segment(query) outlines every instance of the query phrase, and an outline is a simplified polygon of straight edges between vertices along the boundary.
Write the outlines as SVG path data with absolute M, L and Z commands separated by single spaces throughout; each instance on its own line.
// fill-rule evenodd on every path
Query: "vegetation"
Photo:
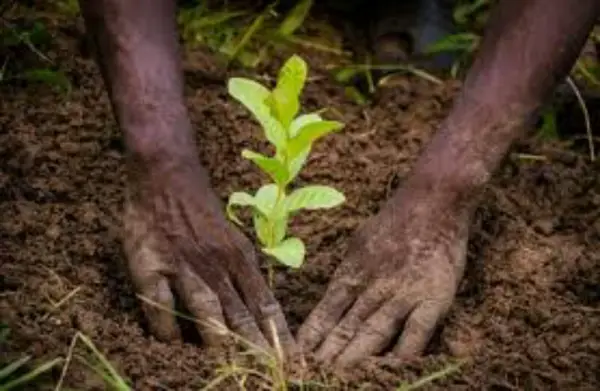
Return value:
M 470 65 L 479 46 L 484 28 L 489 16 L 490 10 L 496 0 L 462 0 L 457 2 L 453 13 L 454 21 L 458 28 L 459 32 L 445 37 L 432 45 L 428 49 L 428 53 L 452 52 L 458 55 L 450 73 L 452 77 L 457 77 L 460 72 L 466 70 Z M 588 56 L 584 53 L 577 61 L 566 81 L 567 85 L 572 91 L 583 113 L 588 140 L 590 159 L 595 161 L 595 152 L 588 110 L 580 89 L 588 87 L 595 89 L 600 88 L 600 64 L 597 58 Z M 555 100 L 548 103 L 540 112 L 540 120 L 539 133 L 541 137 L 553 139 L 558 137 L 556 113 L 558 108 Z M 595 29 L 590 38 L 597 46 L 600 41 L 600 33 Z
M 242 156 L 256 164 L 273 182 L 262 186 L 253 196 L 245 192 L 236 192 L 230 195 L 226 213 L 236 224 L 242 224 L 232 211 L 233 206 L 250 206 L 253 211 L 254 228 L 261 244 L 263 252 L 287 266 L 295 268 L 302 266 L 305 255 L 305 246 L 300 239 L 293 237 L 286 238 L 288 221 L 293 214 L 302 209 L 314 210 L 336 207 L 345 201 L 343 194 L 332 188 L 320 185 L 311 185 L 299 188 L 287 195 L 287 187 L 298 175 L 306 161 L 314 142 L 332 132 L 339 131 L 343 126 L 341 122 L 323 120 L 319 113 L 313 113 L 298 115 L 300 108 L 300 97 L 307 75 L 307 64 L 299 57 L 294 55 L 284 64 L 279 73 L 276 87 L 271 91 L 257 82 L 243 78 L 231 78 L 228 84 L 229 94 L 245 106 L 262 126 L 265 137 L 275 147 L 275 155 L 270 157 L 248 150 L 242 150 Z
M 0 66 L 0 83 L 15 81 L 38 82 L 47 84 L 61 92 L 69 92 L 71 88 L 70 81 L 53 60 L 43 52 L 51 43 L 53 38 L 43 21 L 38 19 L 20 18 L 16 16 L 24 12 L 20 5 L 10 2 L 0 9 L 0 56 L 2 62 Z M 34 58 L 23 70 L 21 65 L 24 61 L 23 53 L 32 54 Z M 20 23 L 12 22 L 13 17 L 20 20 Z M 63 1 L 56 4 L 63 4 Z
M 63 361 L 61 357 L 42 364 L 31 369 L 26 369 L 26 366 L 31 363 L 32 359 L 31 356 L 23 356 L 23 357 L 7 364 L 2 364 L 0 367 L 0 391 L 6 391 L 18 389 L 22 389 L 23 386 L 32 382 L 41 375 L 48 372 L 53 368 L 59 366 Z M 0 324 L 0 346 L 4 344 L 11 330 L 4 324 Z
M 232 206 L 249 206 L 252 211 L 255 231 L 265 253 L 287 266 L 300 267 L 305 257 L 304 244 L 297 238 L 286 237 L 289 218 L 301 209 L 333 208 L 344 201 L 343 194 L 326 186 L 311 185 L 288 192 L 288 187 L 298 175 L 310 153 L 313 143 L 330 132 L 339 131 L 343 125 L 339 122 L 323 120 L 319 112 L 297 115 L 300 110 L 299 98 L 306 79 L 307 67 L 300 57 L 294 56 L 282 67 L 273 91 L 249 79 L 235 78 L 228 82 L 229 93 L 252 113 L 263 129 L 265 136 L 276 149 L 273 158 L 246 149 L 242 155 L 257 165 L 274 182 L 263 185 L 254 195 L 240 192 L 230 195 L 227 211 L 232 220 L 241 223 L 233 212 Z M 302 47 L 334 54 L 345 60 L 349 57 L 337 44 L 305 38 L 300 34 L 308 19 L 313 0 L 301 0 L 287 13 L 281 16 L 272 4 L 259 12 L 229 9 L 225 6 L 216 10 L 203 4 L 182 10 L 177 18 L 184 40 L 191 45 L 206 45 L 232 62 L 253 68 L 268 61 L 278 48 Z M 68 78 L 44 51 L 53 39 L 42 19 L 17 23 L 9 16 L 17 3 L 9 2 L 0 8 L 0 83 L 21 81 L 45 83 L 66 93 L 72 88 Z M 88 337 L 76 332 L 66 356 L 38 364 L 28 355 L 0 366 L 0 391 L 18 389 L 61 367 L 62 371 L 55 390 L 60 390 L 73 360 L 84 364 L 104 379 L 110 390 L 131 390 L 128 382 L 121 377 Z M 430 46 L 430 53 L 449 51 L 460 53 L 451 73 L 454 78 L 468 66 L 479 44 L 482 30 L 489 13 L 492 0 L 466 0 L 457 2 L 454 17 L 460 31 Z M 249 377 L 261 379 L 265 388 L 274 390 L 287 389 L 289 383 L 302 389 L 305 384 L 288 379 L 275 358 L 261 351 L 254 354 L 268 357 L 266 368 L 248 368 L 236 361 L 226 362 L 206 384 L 203 389 L 217 389 L 224 380 L 233 379 L 243 390 Z M 372 66 L 367 58 L 366 64 L 337 64 L 332 69 L 334 76 L 358 102 L 367 102 L 350 84 L 356 74 L 363 74 L 372 93 L 377 87 L 370 72 L 376 68 L 412 73 L 436 83 L 441 80 L 421 70 L 407 66 L 390 65 Z M 572 79 L 596 87 L 600 86 L 600 64 L 594 59 L 582 57 L 573 69 Z M 398 390 L 415 389 L 457 370 L 459 366 L 451 366 L 409 385 L 403 383 Z M 544 109 L 542 131 L 546 134 L 556 134 L 555 110 L 551 105 Z M 55 2 L 59 12 L 70 17 L 78 15 L 77 0 Z M 92 354 L 83 356 L 74 353 L 79 342 Z M 25 52 L 36 58 L 24 65 L 19 54 Z M 9 329 L 3 326 L 0 330 L 0 343 L 5 343 Z M 594 32 L 591 39 L 600 45 L 600 33 Z
M 179 13 L 178 20 L 184 41 L 189 45 L 194 46 L 202 45 L 223 56 L 228 63 L 236 62 L 246 67 L 254 68 L 269 60 L 274 52 L 280 49 L 288 49 L 299 46 L 315 50 L 344 55 L 341 49 L 330 44 L 327 39 L 321 40 L 300 36 L 299 31 L 306 25 L 308 16 L 314 2 L 313 0 L 299 0 L 290 10 L 283 15 L 277 11 L 277 2 L 273 2 L 262 10 L 240 9 L 234 9 L 225 4 L 220 7 L 211 7 L 206 1 L 192 7 L 182 9 Z M 327 28 L 321 24 L 322 32 Z

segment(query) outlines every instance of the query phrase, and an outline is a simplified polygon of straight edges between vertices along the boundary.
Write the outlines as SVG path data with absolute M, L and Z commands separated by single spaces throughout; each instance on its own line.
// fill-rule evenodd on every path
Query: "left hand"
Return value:
M 388 348 L 399 331 L 404 329 L 393 349 L 394 354 L 404 357 L 418 355 L 423 352 L 438 323 L 448 312 L 463 274 L 466 258 L 467 231 L 469 220 L 468 210 L 450 206 L 443 195 L 404 189 L 379 212 L 357 231 L 351 240 L 345 259 L 336 271 L 324 297 L 301 327 L 298 334 L 298 342 L 306 352 L 316 351 L 317 361 L 332 362 L 337 366 L 347 366 L 371 355 L 379 354 Z

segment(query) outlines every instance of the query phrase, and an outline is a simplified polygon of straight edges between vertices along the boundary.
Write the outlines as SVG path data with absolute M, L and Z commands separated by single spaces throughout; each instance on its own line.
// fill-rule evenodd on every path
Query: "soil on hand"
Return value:
M 124 184 L 124 147 L 95 64 L 77 50 L 79 37 L 62 31 L 52 54 L 67 71 L 74 87 L 69 95 L 54 92 L 47 85 L 0 84 L 0 317 L 12 330 L 2 348 L 2 363 L 29 354 L 41 361 L 66 355 L 74 333 L 79 330 L 89 337 L 136 390 L 195 390 L 215 376 L 214 370 L 229 358 L 221 354 L 208 352 L 192 342 L 164 344 L 149 336 L 125 269 L 119 236 Z M 468 269 L 452 311 L 433 340 L 426 358 L 408 363 L 386 358 L 370 358 L 350 373 L 313 372 L 314 377 L 336 389 L 390 389 L 440 369 L 458 357 L 467 360 L 461 371 L 425 387 L 429 389 L 552 390 L 600 390 L 600 185 L 597 165 L 590 163 L 585 143 L 576 140 L 582 135 L 574 131 L 565 142 L 540 141 L 532 134 L 519 142 L 484 193 L 471 230 Z M 450 82 L 440 85 L 409 75 L 382 91 L 377 102 L 365 109 L 346 99 L 343 88 L 328 79 L 322 57 L 307 55 L 311 78 L 302 97 L 307 109 L 336 108 L 329 115 L 348 124 L 343 132 L 319 142 L 300 181 L 330 185 L 342 190 L 349 200 L 343 207 L 326 212 L 303 214 L 293 221 L 293 229 L 308 245 L 307 266 L 298 272 L 278 271 L 275 290 L 295 331 L 320 298 L 353 230 L 375 212 L 408 173 L 416 157 L 448 112 L 459 85 Z M 265 148 L 260 131 L 244 109 L 227 96 L 224 78 L 240 72 L 223 75 L 210 55 L 189 52 L 186 68 L 186 95 L 198 139 L 198 151 L 212 175 L 213 184 L 223 199 L 233 191 L 258 188 L 262 180 L 259 172 L 239 155 L 242 148 Z M 98 378 L 75 361 L 64 384 L 82 390 L 103 389 Z M 259 74 L 273 74 L 281 63 L 280 58 Z M 573 117 L 572 128 L 578 127 L 579 117 Z

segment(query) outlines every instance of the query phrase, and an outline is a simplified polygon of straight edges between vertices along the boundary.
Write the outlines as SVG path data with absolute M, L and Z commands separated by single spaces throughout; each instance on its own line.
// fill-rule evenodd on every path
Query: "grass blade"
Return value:
M 440 370 L 422 378 L 411 384 L 403 384 L 398 387 L 396 391 L 410 391 L 415 390 L 435 381 L 446 377 L 452 373 L 458 371 L 465 362 L 458 362 L 460 363 L 450 365 Z
M 282 22 L 278 30 L 279 34 L 286 36 L 292 35 L 304 22 L 308 15 L 313 4 L 313 0 L 301 0 L 294 7 L 287 15 L 285 19 Z
M 24 375 L 18 378 L 0 386 L 0 391 L 7 391 L 15 388 L 31 381 L 35 378 L 51 369 L 56 366 L 65 360 L 62 358 L 57 358 L 53 360 L 43 364 Z
M 263 25 L 267 15 L 271 12 L 271 7 L 268 7 L 266 10 L 256 17 L 252 23 L 248 28 L 238 43 L 234 47 L 230 52 L 229 48 L 224 51 L 230 56 L 230 60 L 234 60 L 243 49 L 249 43 L 252 38 L 260 29 Z
M 109 373 L 115 382 L 116 388 L 120 390 L 131 390 L 127 384 L 110 363 L 98 349 L 94 345 L 89 338 L 82 334 L 79 334 L 79 337 L 84 343 L 94 354 Z
M 21 367 L 27 363 L 31 358 L 31 356 L 27 356 L 20 358 L 20 359 L 9 364 L 0 370 L 0 380 L 1 380 L 9 376 L 16 371 Z

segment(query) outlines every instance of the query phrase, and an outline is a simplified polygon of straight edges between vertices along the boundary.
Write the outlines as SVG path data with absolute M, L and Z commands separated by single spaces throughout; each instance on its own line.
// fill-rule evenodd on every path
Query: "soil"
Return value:
M 130 283 L 122 267 L 124 260 L 119 241 L 124 182 L 124 147 L 95 63 L 80 51 L 80 35 L 75 27 L 62 25 L 50 55 L 62 64 L 73 84 L 72 92 L 66 96 L 45 85 L 0 83 L 0 317 L 12 330 L 2 349 L 3 364 L 28 353 L 41 362 L 66 354 L 76 330 L 88 336 L 136 390 L 197 389 L 215 376 L 214 369 L 225 361 L 224 355 L 206 351 L 193 342 L 163 344 L 148 334 Z M 412 381 L 461 358 L 467 361 L 460 371 L 423 388 L 434 390 L 600 390 L 600 186 L 597 165 L 590 162 L 578 115 L 564 121 L 562 141 L 541 140 L 532 133 L 519 142 L 484 193 L 471 230 L 468 268 L 452 311 L 423 359 L 408 363 L 386 358 L 370 358 L 350 373 L 333 373 L 314 367 L 313 378 L 335 389 L 394 389 L 402 380 Z M 343 88 L 328 78 L 324 67 L 328 60 L 307 53 L 312 78 L 302 98 L 307 109 L 335 108 L 347 126 L 344 131 L 319 143 L 301 180 L 328 184 L 343 190 L 349 200 L 344 207 L 319 214 L 304 214 L 293 222 L 293 230 L 308 243 L 308 264 L 299 272 L 279 272 L 275 289 L 294 330 L 319 300 L 353 230 L 375 212 L 408 172 L 420 151 L 449 110 L 460 83 L 450 81 L 440 86 L 413 76 L 402 77 L 369 107 L 360 107 L 344 97 Z M 239 153 L 244 146 L 263 146 L 257 125 L 227 95 L 223 76 L 240 75 L 240 70 L 224 75 L 212 56 L 198 50 L 188 53 L 186 67 L 186 97 L 198 137 L 198 152 L 211 172 L 213 184 L 223 199 L 232 191 L 258 187 L 260 175 Z M 84 390 L 103 389 L 99 379 L 76 362 L 66 375 L 66 386 Z M 42 389 L 60 376 L 58 371 L 30 389 Z M 260 74 L 271 74 L 281 63 L 276 59 Z M 518 154 L 536 155 L 535 160 Z

